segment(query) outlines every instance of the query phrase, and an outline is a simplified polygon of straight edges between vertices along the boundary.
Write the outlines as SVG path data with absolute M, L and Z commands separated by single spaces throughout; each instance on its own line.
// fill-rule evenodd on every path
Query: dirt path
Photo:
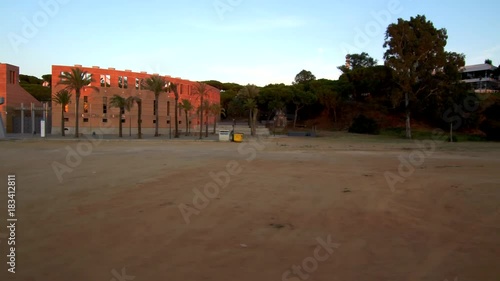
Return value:
M 498 280 L 500 276 L 500 144 L 442 144 L 392 190 L 384 175 L 388 172 L 398 175 L 399 156 L 405 157 L 418 150 L 414 143 L 324 138 L 310 139 L 281 138 L 255 144 L 183 142 L 101 142 L 59 181 L 52 167 L 54 161 L 65 165 L 68 148 L 76 150 L 78 142 L 0 142 L 1 178 L 14 171 L 17 177 L 17 274 L 8 274 L 5 268 L 7 247 L 5 238 L 0 240 L 2 269 L 0 280 L 118 280 L 407 280 Z M 6 203 L 6 184 L 2 184 L 1 207 Z M 1 210 L 0 221 L 6 223 L 6 211 Z M 331 248 L 320 246 L 330 241 Z

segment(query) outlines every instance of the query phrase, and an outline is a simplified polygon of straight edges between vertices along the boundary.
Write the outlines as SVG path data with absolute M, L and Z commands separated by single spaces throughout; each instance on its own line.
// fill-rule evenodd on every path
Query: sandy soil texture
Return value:
M 93 143 L 86 141 L 0 141 L 0 244 L 1 280 L 46 281 L 81 281 L 238 280 L 329 280 L 424 280 L 433 281 L 500 280 L 500 143 L 427 143 L 427 147 L 414 142 L 358 137 L 290 138 L 282 137 L 242 143 L 151 141 L 105 141 Z M 16 175 L 16 274 L 7 273 L 7 177 L 10 172 Z

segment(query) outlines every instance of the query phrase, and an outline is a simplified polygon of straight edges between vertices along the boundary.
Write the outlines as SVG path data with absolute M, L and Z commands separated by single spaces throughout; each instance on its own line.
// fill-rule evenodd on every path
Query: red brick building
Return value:
M 36 110 L 41 111 L 42 109 L 42 103 L 41 103 L 19 85 L 19 67 L 10 64 L 0 63 L 0 97 L 4 98 L 4 104 L 0 106 L 0 115 L 6 128 L 6 132 L 10 133 L 14 132 L 14 119 L 19 123 L 20 115 L 20 110 L 21 104 L 27 109 L 24 117 L 30 118 L 31 112 L 32 103 Z M 31 126 L 30 119 L 25 119 L 24 123 Z M 26 129 L 25 133 L 31 133 L 31 129 Z
M 79 110 L 79 133 L 90 134 L 97 131 L 104 134 L 118 134 L 119 123 L 121 118 L 124 135 L 128 135 L 129 131 L 133 134 L 137 134 L 137 104 L 129 111 L 120 114 L 120 109 L 110 107 L 110 100 L 113 95 L 119 95 L 125 98 L 136 95 L 142 99 L 142 134 L 154 134 L 155 122 L 155 113 L 154 108 L 155 100 L 153 92 L 142 89 L 141 81 L 157 74 L 149 74 L 145 72 L 133 72 L 129 70 L 115 70 L 114 68 L 84 67 L 80 65 L 70 66 L 53 65 L 52 70 L 52 97 L 65 86 L 58 85 L 60 73 L 69 71 L 73 68 L 77 67 L 89 73 L 94 81 L 91 85 L 97 87 L 99 91 L 88 88 L 83 90 L 80 97 Z M 185 132 L 186 120 L 184 110 L 180 109 L 175 113 L 175 97 L 173 93 L 162 92 L 159 97 L 158 109 L 159 113 L 159 134 L 168 135 L 170 130 L 174 130 L 175 114 L 177 114 L 179 123 L 178 127 L 181 132 Z M 197 82 L 167 76 L 163 76 L 168 82 L 177 84 L 180 102 L 184 99 L 190 100 L 193 105 L 193 109 L 188 115 L 191 131 L 196 132 L 199 128 L 200 121 L 196 110 L 200 104 L 199 97 L 196 93 Z M 72 100 L 65 110 L 64 116 L 67 133 L 74 133 L 75 119 L 75 93 L 72 93 Z M 61 113 L 61 105 L 52 103 L 52 134 L 58 134 L 62 131 L 60 127 Z M 208 94 L 205 99 L 212 103 L 220 104 L 220 92 L 217 88 L 207 85 Z M 208 120 L 213 125 L 213 117 Z

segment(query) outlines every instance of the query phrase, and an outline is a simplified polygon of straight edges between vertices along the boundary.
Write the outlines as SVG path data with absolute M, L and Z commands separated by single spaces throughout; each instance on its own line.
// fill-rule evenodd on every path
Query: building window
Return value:
M 180 121 L 177 123 L 182 124 L 182 121 L 178 120 Z
M 170 116 L 170 101 L 167 101 L 167 116 Z
M 84 96 L 83 99 L 83 107 L 84 113 L 88 113 L 89 109 L 88 98 L 88 96 Z
M 14 71 L 10 71 L 9 74 L 10 75 L 9 79 L 9 83 L 12 84 L 16 84 L 16 72 Z
M 83 118 L 83 122 L 88 122 L 90 120 L 87 118 Z
M 128 77 L 119 76 L 118 79 L 118 84 L 119 88 L 122 88 L 127 89 L 128 87 Z
M 103 97 L 103 114 L 106 114 L 107 112 L 107 97 Z
M 135 78 L 135 89 L 137 89 L 138 90 L 140 85 L 140 81 L 139 78 Z
M 107 118 L 103 118 L 102 121 L 103 123 L 107 123 Z
M 153 120 L 153 124 L 156 124 L 156 120 Z
M 126 122 L 126 119 L 121 119 L 121 122 L 124 123 Z
M 65 122 L 69 122 L 69 118 L 64 118 Z
M 101 74 L 100 77 L 100 86 L 103 87 L 110 87 L 110 79 L 111 79 L 110 75 L 105 75 Z
M 85 79 L 89 79 L 87 80 L 92 81 L 92 74 L 88 73 L 84 73 L 86 74 L 83 74 L 83 78 Z M 88 86 L 92 85 L 92 82 L 90 82 L 86 85 Z
M 170 120 L 167 120 L 167 124 L 170 124 Z

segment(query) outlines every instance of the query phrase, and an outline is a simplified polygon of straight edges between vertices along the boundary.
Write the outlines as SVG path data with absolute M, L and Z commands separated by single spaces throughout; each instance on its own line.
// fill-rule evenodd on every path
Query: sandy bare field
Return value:
M 273 138 L 243 143 L 151 141 L 105 141 L 92 143 L 88 141 L 0 141 L 0 259 L 1 263 L 0 280 L 51 281 L 236 280 L 354 280 L 426 280 L 433 281 L 500 280 L 500 143 L 435 143 L 424 145 L 409 141 L 340 135 L 320 138 Z M 8 173 L 16 173 L 16 274 L 8 273 L 7 184 Z

